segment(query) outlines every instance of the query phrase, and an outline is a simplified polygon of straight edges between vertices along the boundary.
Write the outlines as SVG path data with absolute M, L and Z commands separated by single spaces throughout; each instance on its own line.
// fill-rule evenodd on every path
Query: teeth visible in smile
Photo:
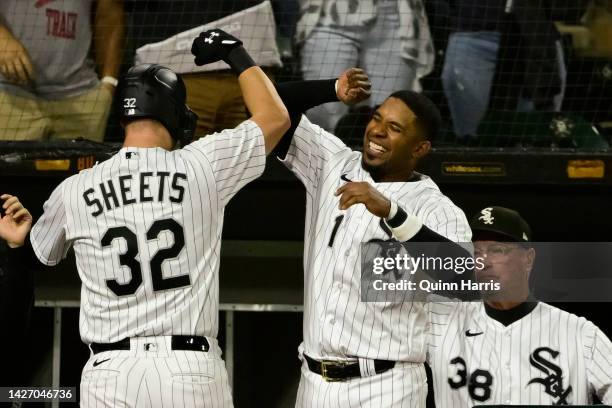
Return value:
M 369 144 L 370 149 L 380 153 L 382 153 L 386 152 L 386 149 L 383 147 L 370 141 Z

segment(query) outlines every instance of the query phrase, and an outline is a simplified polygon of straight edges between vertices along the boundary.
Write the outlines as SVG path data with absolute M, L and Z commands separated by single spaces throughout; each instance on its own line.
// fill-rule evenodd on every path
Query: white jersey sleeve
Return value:
M 30 234 L 30 239 L 34 252 L 41 263 L 50 266 L 58 264 L 65 256 L 72 243 L 66 240 L 67 216 L 64 200 L 64 190 L 66 183 L 65 179 L 60 185 L 56 187 L 47 201 L 43 205 L 43 214 L 33 227 Z
M 340 139 L 316 125 L 310 122 L 306 116 L 302 114 L 302 118 L 293 136 L 292 141 L 285 158 L 281 160 L 286 167 L 294 173 L 297 177 L 305 186 L 308 192 L 312 192 L 316 187 L 321 179 L 320 174 L 326 162 L 340 151 L 345 150 L 350 150 Z
M 471 242 L 472 235 L 470 227 L 464 212 L 445 196 L 440 195 L 439 197 L 435 197 L 435 205 L 429 207 L 431 211 L 426 213 L 423 222 L 427 227 L 439 234 L 454 242 L 468 243 Z
M 266 159 L 265 146 L 265 141 L 261 130 L 254 121 L 247 120 L 235 128 L 222 131 L 202 138 L 190 144 L 183 149 L 183 156 L 186 160 L 201 166 L 210 166 L 216 182 L 220 202 L 224 205 L 244 186 L 260 176 L 264 172 Z
M 608 337 L 598 328 L 593 325 L 591 341 L 585 341 L 585 356 L 587 360 L 587 376 L 588 383 L 592 386 L 593 390 L 604 404 L 612 405 L 612 343 Z

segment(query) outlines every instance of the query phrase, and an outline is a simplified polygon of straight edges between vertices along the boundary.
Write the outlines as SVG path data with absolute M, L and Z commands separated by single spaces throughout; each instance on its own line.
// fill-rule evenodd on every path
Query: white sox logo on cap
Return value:
M 479 218 L 479 220 L 482 220 L 484 224 L 491 225 L 493 224 L 494 218 L 492 215 L 492 211 L 493 209 L 492 207 L 488 207 L 480 211 L 482 215 Z

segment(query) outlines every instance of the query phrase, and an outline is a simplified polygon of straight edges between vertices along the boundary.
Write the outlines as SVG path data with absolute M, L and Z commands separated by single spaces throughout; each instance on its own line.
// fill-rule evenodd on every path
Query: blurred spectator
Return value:
M 584 24 L 588 30 L 589 36 L 588 40 L 590 48 L 590 54 L 610 58 L 612 58 L 612 0 L 592 0 L 589 5 L 586 13 L 583 18 Z
M 556 21 L 560 21 L 568 23 L 577 22 L 583 17 L 585 11 L 590 3 L 595 2 L 605 2 L 611 0 L 547 0 L 547 2 L 552 20 Z
M 596 125 L 603 137 L 612 143 L 612 0 L 590 0 L 586 6 L 580 9 L 581 15 L 574 20 L 564 20 L 564 24 L 557 24 L 560 30 L 571 42 L 571 53 L 568 53 L 568 85 L 563 110 L 579 113 L 583 118 Z
M 293 39 L 295 35 L 296 28 L 299 15 L 299 4 L 298 0 L 273 0 L 272 4 L 274 11 L 278 34 L 277 42 L 282 58 L 289 58 L 293 56 Z
M 144 54 L 138 49 L 138 63 L 158 63 L 167 66 L 180 73 L 187 89 L 187 103 L 199 117 L 196 132 L 198 137 L 228 128 L 232 128 L 248 118 L 237 78 L 223 62 L 215 71 L 194 72 L 193 59 L 188 49 L 179 49 L 181 41 L 177 36 L 181 33 L 224 18 L 254 6 L 261 4 L 263 0 L 243 0 L 221 1 L 201 0 L 147 1 L 127 0 L 132 13 L 134 45 L 137 49 L 144 46 L 151 47 Z M 291 33 L 291 24 L 290 12 L 296 0 L 277 0 L 284 4 L 274 14 L 280 25 L 278 34 L 282 37 Z M 236 35 L 244 41 L 248 39 L 249 33 L 258 31 L 258 27 L 241 24 L 230 27 L 219 26 L 224 30 Z M 258 64 L 257 51 L 246 47 Z M 184 65 L 188 71 L 172 64 Z M 203 66 L 200 70 L 209 69 Z M 277 53 L 276 45 L 272 45 Z M 145 55 L 143 60 L 139 55 Z
M 434 53 L 427 17 L 421 0 L 305 0 L 302 5 L 302 13 L 297 29 L 297 42 L 303 43 L 302 54 L 302 68 L 304 79 L 312 80 L 335 77 L 348 68 L 357 66 L 366 70 L 372 83 L 373 94 L 370 101 L 374 105 L 381 104 L 390 93 L 398 89 L 420 90 L 419 80 L 433 69 Z M 331 132 L 341 116 L 347 112 L 347 108 L 341 103 L 332 103 L 320 106 L 309 111 L 309 119 Z
M 92 17 L 93 0 L 1 0 L 0 5 L 0 140 L 37 140 L 53 138 L 72 138 L 83 137 L 98 141 L 102 140 L 116 82 L 123 42 L 123 9 L 121 0 L 98 0 Z M 89 57 L 92 37 L 99 77 L 95 70 L 95 64 Z
M 442 76 L 444 90 L 447 97 L 456 135 L 459 141 L 469 143 L 476 140 L 478 127 L 488 108 L 496 69 L 503 60 L 508 60 L 513 75 L 520 70 L 520 78 L 504 79 L 505 88 L 520 89 L 512 103 L 512 110 L 526 111 L 539 110 L 560 111 L 566 72 L 558 33 L 542 1 L 524 0 L 450 0 L 450 15 L 454 16 L 453 31 L 449 38 Z M 510 49 L 501 46 L 503 36 L 509 39 Z

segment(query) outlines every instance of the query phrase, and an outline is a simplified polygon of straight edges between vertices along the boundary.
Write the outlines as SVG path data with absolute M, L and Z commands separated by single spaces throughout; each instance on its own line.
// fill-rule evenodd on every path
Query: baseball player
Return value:
M 502 291 L 484 293 L 484 302 L 460 303 L 430 303 L 431 330 L 428 358 L 433 374 L 433 384 L 436 407 L 457 408 L 498 404 L 571 405 L 592 404 L 592 392 L 604 403 L 612 405 L 612 344 L 605 334 L 590 321 L 536 300 L 530 294 L 528 281 L 536 254 L 529 244 L 532 235 L 529 226 L 517 212 L 503 207 L 487 207 L 474 216 L 470 223 L 474 236 L 475 256 L 484 259 L 483 267 L 475 270 L 478 281 L 495 281 L 501 285 Z
M 260 68 L 255 66 L 238 39 L 220 30 L 209 30 L 194 40 L 192 50 L 197 66 L 221 60 L 228 63 L 238 76 L 246 104 L 253 116 L 234 129 L 216 133 L 187 145 L 193 136 L 196 117 L 185 104 L 185 88 L 181 79 L 169 69 L 156 65 L 137 66 L 128 71 L 121 88 L 121 119 L 126 132 L 123 148 L 110 159 L 63 181 L 53 192 L 44 206 L 44 213 L 31 230 L 30 239 L 33 250 L 42 264 L 53 265 L 61 261 L 70 247 L 74 248 L 78 272 L 82 282 L 80 320 L 80 337 L 91 348 L 91 357 L 83 369 L 81 381 L 81 407 L 232 407 L 232 397 L 216 336 L 218 327 L 218 272 L 224 208 L 237 191 L 263 172 L 266 155 L 290 126 L 287 112 L 271 83 Z M 185 147 L 172 150 L 178 142 Z
M 427 315 L 421 303 L 364 303 L 360 297 L 360 245 L 365 242 L 386 240 L 435 242 L 440 241 L 468 242 L 472 236 L 464 213 L 447 198 L 430 178 L 413 170 L 419 160 L 427 154 L 440 123 L 439 112 L 433 103 L 423 95 L 408 91 L 395 92 L 377 108 L 364 133 L 363 153 L 354 151 L 333 135 L 296 114 L 316 104 L 337 100 L 346 101 L 368 92 L 367 78 L 362 71 L 353 69 L 343 73 L 337 81 L 309 81 L 293 85 L 291 93 L 284 89 L 278 90 L 290 113 L 295 132 L 286 136 L 287 152 L 279 152 L 283 162 L 305 185 L 307 197 L 304 261 L 305 276 L 304 339 L 298 351 L 303 363 L 296 407 L 424 407 L 427 392 L 425 369 Z

